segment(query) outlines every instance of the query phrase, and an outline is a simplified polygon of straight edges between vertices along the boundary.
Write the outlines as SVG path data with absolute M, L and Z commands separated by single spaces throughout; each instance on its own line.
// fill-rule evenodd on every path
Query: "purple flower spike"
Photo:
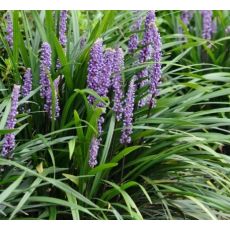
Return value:
M 49 44 L 50 43 L 45 42 L 42 44 L 41 51 L 40 70 L 40 81 L 41 89 L 40 93 L 41 97 L 45 100 L 44 106 L 44 110 L 49 114 L 50 118 L 52 118 L 52 90 L 50 80 L 49 78 L 51 65 L 51 48 Z M 56 97 L 56 105 L 54 119 L 59 116 L 59 113 L 60 109 L 58 105 L 58 100 L 57 96 Z M 55 95 L 58 95 L 57 94 L 57 92 L 55 92 Z
M 55 96 L 55 118 L 59 117 L 60 115 L 60 108 L 58 94 L 59 89 L 59 85 L 61 77 L 59 76 L 54 80 Z
M 89 162 L 88 162 L 90 167 L 92 168 L 96 166 L 97 164 L 97 158 L 99 147 L 100 141 L 96 138 L 94 136 L 91 142 L 90 149 L 90 155 Z
M 148 11 L 145 22 L 145 30 L 143 39 L 142 43 L 143 47 L 139 55 L 139 63 L 144 63 L 150 60 L 151 60 L 153 54 L 154 46 L 154 39 L 155 19 L 155 11 Z M 137 75 L 139 80 L 139 86 L 140 88 L 145 86 L 149 84 L 149 72 L 148 68 L 145 68 Z M 141 107 L 145 105 L 146 105 L 146 98 L 144 98 L 139 101 L 138 105 Z
M 114 93 L 114 101 L 113 110 L 116 114 L 116 117 L 117 121 L 120 121 L 122 117 L 123 108 L 122 101 L 123 97 L 122 84 L 122 79 L 121 72 L 124 66 L 124 55 L 122 49 L 119 48 L 118 50 L 117 48 L 114 57 L 114 66 L 113 68 L 114 76 L 112 80 L 112 84 Z
M 9 113 L 6 125 L 7 130 L 8 129 L 14 129 L 16 124 L 16 118 L 18 106 L 18 101 L 20 94 L 20 86 L 18 85 L 14 85 L 14 86 L 11 98 L 11 106 L 10 113 Z M 10 134 L 6 134 L 3 140 L 3 143 L 2 154 L 4 157 L 8 156 L 10 152 L 14 149 L 15 145 L 15 134 L 11 133 Z
M 68 11 L 64 10 L 63 9 L 60 13 L 59 30 L 59 41 L 64 49 L 66 46 L 67 40 L 66 33 L 67 27 L 67 23 Z
M 134 107 L 135 93 L 136 88 L 135 83 L 135 76 L 131 81 L 129 87 L 126 97 L 125 101 L 124 112 L 123 126 L 122 133 L 120 140 L 121 143 L 123 144 L 127 144 L 131 143 L 131 139 L 130 135 L 132 134 L 132 130 L 133 114 Z
M 150 84 L 149 93 L 151 96 L 151 100 L 150 98 L 149 104 L 151 108 L 155 106 L 155 98 L 157 95 L 158 91 L 157 89 L 160 82 L 161 76 L 161 39 L 159 31 L 158 33 L 158 29 L 155 24 L 154 29 L 153 37 L 154 39 L 154 51 L 153 56 L 154 62 L 150 80 Z
M 135 50 L 137 50 L 139 42 L 139 38 L 137 33 L 135 33 L 131 35 L 128 43 L 128 49 L 129 53 L 134 53 Z M 142 18 L 140 16 L 134 23 L 132 26 L 131 30 L 132 32 L 139 31 L 141 27 L 142 22 Z M 135 11 L 134 14 L 138 14 L 139 12 L 140 11 Z
M 7 22 L 6 35 L 6 39 L 11 49 L 12 47 L 13 49 L 13 24 L 9 13 L 8 12 L 6 18 Z
M 32 89 L 32 75 L 31 70 L 32 69 L 28 68 L 25 73 L 23 77 L 22 95 L 24 97 L 28 96 Z
M 50 90 L 49 77 L 48 77 L 50 73 L 51 63 L 51 48 L 49 44 L 50 43 L 45 42 L 42 44 L 41 51 L 40 68 L 40 79 L 41 91 L 40 93 L 41 97 L 45 99 L 47 95 L 47 90 L 51 91 Z
M 181 12 L 181 19 L 185 25 L 188 25 L 193 16 L 194 12 L 190 10 L 185 10 Z
M 128 46 L 128 52 L 131 53 L 132 53 L 136 50 L 137 50 L 139 42 L 139 39 L 137 34 L 132 34 L 129 39 Z
M 202 36 L 204 39 L 211 40 L 213 29 L 212 16 L 213 12 L 210 10 L 203 10 L 201 13 L 201 14 L 203 18 L 203 27 Z
M 98 39 L 94 44 L 91 50 L 90 55 L 90 59 L 88 69 L 88 73 L 87 82 L 88 88 L 93 90 L 99 94 L 101 91 L 100 86 L 101 88 L 100 82 L 102 70 L 104 66 L 104 62 L 103 47 L 102 39 Z M 88 98 L 89 101 L 92 105 L 95 99 L 94 97 L 90 95 Z
M 101 81 L 101 89 L 99 93 L 100 96 L 102 96 L 106 97 L 108 93 L 109 88 L 111 84 L 111 77 L 113 70 L 113 66 L 115 54 L 115 51 L 112 49 L 106 49 L 104 55 L 104 68 L 102 72 Z

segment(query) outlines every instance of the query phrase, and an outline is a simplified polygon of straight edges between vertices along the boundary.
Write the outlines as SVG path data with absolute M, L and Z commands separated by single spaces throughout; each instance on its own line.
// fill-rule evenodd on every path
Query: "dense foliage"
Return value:
M 1 74 L 0 81 L 0 219 L 230 219 L 230 158 L 229 153 L 230 133 L 229 129 L 230 117 L 230 79 L 229 30 L 230 20 L 228 11 L 199 12 L 157 11 L 156 16 L 152 15 L 153 23 L 147 23 L 146 17 L 151 12 L 111 11 L 19 11 L 5 12 L 1 11 L 0 48 L 1 52 L 0 67 Z M 108 75 L 108 84 L 100 80 Z M 147 52 L 153 53 L 148 57 L 142 55 Z M 147 79 L 150 73 L 156 78 Z M 119 108 L 123 111 L 119 118 Z M 153 47 L 147 48 L 152 41 Z

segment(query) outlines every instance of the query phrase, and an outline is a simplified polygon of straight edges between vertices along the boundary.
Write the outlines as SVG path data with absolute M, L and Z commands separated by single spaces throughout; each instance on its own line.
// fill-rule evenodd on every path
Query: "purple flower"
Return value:
M 142 43 L 143 47 L 139 55 L 139 63 L 144 63 L 150 60 L 151 60 L 153 54 L 154 46 L 154 39 L 155 19 L 155 11 L 148 11 L 145 22 L 145 30 L 143 39 Z M 139 85 L 140 88 L 145 86 L 149 84 L 149 72 L 148 68 L 144 68 L 144 69 L 139 72 L 141 73 L 138 73 Z M 139 106 L 141 107 L 145 105 L 146 103 L 146 98 L 142 98 L 138 103 Z
M 54 80 L 55 96 L 55 116 L 56 118 L 60 116 L 60 108 L 58 94 L 60 81 L 61 77 L 59 76 Z
M 90 149 L 90 153 L 89 162 L 88 162 L 90 167 L 92 168 L 96 166 L 97 164 L 97 158 L 100 142 L 100 141 L 96 138 L 94 136 L 91 142 Z
M 201 13 L 201 14 L 203 18 L 203 27 L 202 36 L 204 39 L 211 40 L 213 29 L 212 18 L 212 14 L 213 14 L 211 10 L 203 10 Z
M 103 93 L 101 88 L 101 84 L 102 71 L 104 67 L 104 61 L 103 46 L 102 39 L 101 39 L 96 40 L 96 41 L 91 49 L 90 54 L 90 59 L 88 69 L 88 73 L 87 82 L 88 88 L 93 90 L 99 94 Z M 89 102 L 92 104 L 93 104 L 95 99 L 94 97 L 90 95 L 88 98 Z
M 129 53 L 133 53 L 138 47 L 139 42 L 139 38 L 137 33 L 135 33 L 131 35 L 129 39 L 128 45 L 128 49 Z M 132 32 L 139 31 L 141 27 L 142 22 L 142 18 L 140 17 L 138 17 L 138 18 L 134 23 L 131 28 L 131 30 Z M 134 14 L 139 14 L 139 11 L 135 11 Z
M 193 16 L 194 12 L 190 10 L 185 10 L 181 12 L 181 19 L 185 25 L 188 25 Z
M 8 129 L 14 129 L 14 128 L 16 124 L 16 118 L 18 105 L 18 101 L 20 94 L 20 86 L 18 85 L 14 85 L 12 94 L 11 99 L 11 106 L 10 113 L 9 113 L 6 125 L 7 130 Z M 3 140 L 3 144 L 2 153 L 3 156 L 6 156 L 14 149 L 15 145 L 15 134 L 11 133 L 10 134 L 6 134 Z
M 108 93 L 109 88 L 111 84 L 110 80 L 112 73 L 113 70 L 114 50 L 110 49 L 103 50 L 103 44 L 101 39 L 98 39 L 94 44 L 91 50 L 90 55 L 90 59 L 88 69 L 88 73 L 87 82 L 88 88 L 89 88 L 95 91 L 98 95 L 102 97 L 106 97 Z M 91 144 L 90 151 L 90 158 L 89 163 L 90 167 L 94 167 L 97 163 L 97 159 L 96 161 L 99 145 L 101 139 L 100 137 L 103 131 L 102 127 L 104 122 L 104 118 L 102 114 L 98 120 L 98 134 L 99 138 L 98 139 L 94 137 Z M 91 94 L 88 98 L 89 102 L 92 104 L 94 103 L 95 99 Z M 104 107 L 103 103 L 100 102 L 95 106 L 100 107 Z
M 132 133 L 133 112 L 134 108 L 135 92 L 136 87 L 135 86 L 135 76 L 131 81 L 129 86 L 128 93 L 127 91 L 125 102 L 123 114 L 124 114 L 123 125 L 122 134 L 120 140 L 121 143 L 124 144 L 128 144 L 131 142 L 131 138 L 130 136 Z
M 184 10 L 183 12 L 182 10 L 180 17 L 182 21 L 184 24 L 184 25 L 188 26 L 193 16 L 194 12 L 190 10 Z M 181 34 L 183 33 L 182 28 L 183 27 L 179 26 L 179 33 Z
M 50 118 L 52 118 L 52 91 L 50 79 L 49 74 L 50 76 L 51 60 L 51 48 L 49 44 L 50 43 L 44 42 L 42 45 L 41 50 L 40 69 L 40 81 L 41 89 L 40 93 L 41 97 L 45 100 L 44 106 L 44 110 L 49 114 Z M 55 120 L 59 115 L 59 113 L 60 109 L 58 104 L 58 100 L 57 96 L 56 97 L 56 102 L 54 118 Z M 57 86 L 57 83 L 53 84 L 55 85 L 56 84 Z M 54 94 L 57 95 L 57 92 Z
M 143 63 L 147 61 L 151 58 L 151 56 L 153 49 L 152 45 L 153 41 L 153 34 L 155 19 L 155 11 L 148 11 L 145 22 L 145 29 L 144 36 L 142 42 L 143 47 L 141 51 L 140 52 L 139 59 L 139 63 Z
M 142 41 L 142 45 L 145 46 L 147 46 L 152 43 L 153 39 L 153 28 L 152 24 L 155 23 L 155 11 L 148 11 L 145 22 L 145 29 L 144 36 Z
M 26 97 L 31 92 L 32 88 L 32 75 L 31 70 L 32 69 L 28 68 L 25 73 L 23 77 L 22 95 L 24 97 Z
M 100 87 L 101 89 L 99 95 L 105 97 L 107 96 L 109 88 L 111 84 L 111 76 L 114 70 L 114 65 L 115 51 L 112 49 L 106 49 L 104 55 L 104 67 L 102 71 L 101 82 L 100 81 L 101 87 Z
M 115 52 L 114 59 L 113 71 L 114 75 L 112 81 L 113 90 L 114 94 L 114 101 L 113 110 L 116 114 L 116 117 L 117 121 L 120 121 L 122 117 L 123 108 L 122 101 L 123 97 L 122 86 L 122 79 L 121 72 L 124 66 L 124 56 L 123 52 L 121 48 L 117 48 Z
M 132 53 L 136 50 L 137 50 L 139 42 L 139 39 L 137 34 L 135 33 L 136 34 L 132 34 L 129 39 L 128 46 L 128 52 L 131 53 Z
M 61 44 L 64 49 L 66 46 L 67 40 L 66 33 L 67 27 L 67 23 L 68 11 L 64 10 L 60 11 L 59 27 L 59 41 Z
M 7 22 L 6 35 L 6 39 L 11 49 L 12 47 L 13 49 L 13 24 L 9 13 L 8 12 L 6 18 Z
M 160 34 L 156 25 L 154 27 L 153 40 L 154 38 L 153 44 L 154 42 L 154 51 L 153 56 L 154 62 L 151 74 L 150 83 L 149 93 L 151 98 L 150 99 L 149 104 L 151 108 L 155 106 L 155 98 L 157 95 L 158 91 L 157 89 L 160 82 L 161 76 L 161 39 Z
M 41 49 L 40 66 L 40 81 L 41 89 L 40 94 L 42 98 L 46 99 L 48 91 L 52 90 L 50 88 L 49 77 L 51 65 L 51 48 L 49 44 L 50 43 L 44 42 L 42 45 Z

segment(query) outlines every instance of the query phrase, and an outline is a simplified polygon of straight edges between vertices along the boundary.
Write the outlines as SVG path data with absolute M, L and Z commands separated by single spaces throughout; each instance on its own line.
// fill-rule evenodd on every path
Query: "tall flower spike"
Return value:
M 11 49 L 12 47 L 13 49 L 13 25 L 11 17 L 9 13 L 7 13 L 6 19 L 7 23 L 6 34 L 6 39 Z
M 30 91 L 31 93 L 32 87 L 32 75 L 31 70 L 32 69 L 28 68 L 25 73 L 23 77 L 23 81 L 22 92 L 22 96 L 24 97 L 28 95 L 29 95 Z
M 41 89 L 40 93 L 41 97 L 45 99 L 47 95 L 47 90 L 50 90 L 49 77 L 48 77 L 50 73 L 51 63 L 51 48 L 49 44 L 50 43 L 44 42 L 41 47 L 40 65 L 40 81 Z
M 67 40 L 66 33 L 67 27 L 67 23 L 68 11 L 66 10 L 63 10 L 61 11 L 60 12 L 59 30 L 59 42 L 61 43 L 62 47 L 66 47 Z
M 123 125 L 122 134 L 120 140 L 121 143 L 124 144 L 129 144 L 131 141 L 132 128 L 133 116 L 134 105 L 135 95 L 135 88 L 136 90 L 135 81 L 135 76 L 131 81 L 129 86 L 128 93 L 127 91 L 124 108 L 123 114 L 124 113 Z
M 104 55 L 104 67 L 103 67 L 100 85 L 101 85 L 99 92 L 99 95 L 104 97 L 107 96 L 109 88 L 111 84 L 111 77 L 113 70 L 114 59 L 115 55 L 115 51 L 112 49 L 106 49 Z
M 40 70 L 40 79 L 41 89 L 40 94 L 43 99 L 44 97 L 45 102 L 44 105 L 44 109 L 49 115 L 51 119 L 52 117 L 52 93 L 51 84 L 49 79 L 51 64 L 51 48 L 49 44 L 50 43 L 45 42 L 42 44 L 41 51 Z M 55 114 L 54 118 L 56 118 L 60 114 L 55 112 Z M 56 108 L 56 110 L 59 110 L 59 108 Z
M 96 166 L 97 164 L 97 159 L 99 147 L 100 141 L 96 138 L 94 136 L 91 142 L 90 149 L 90 153 L 89 162 L 88 162 L 90 167 L 92 168 Z
M 55 116 L 56 118 L 60 116 L 60 108 L 58 94 L 59 90 L 59 86 L 61 77 L 59 76 L 54 80 L 55 96 Z
M 7 119 L 6 128 L 9 129 L 14 129 L 16 124 L 16 118 L 18 106 L 18 101 L 20 94 L 20 86 L 18 85 L 14 85 L 12 94 L 11 99 L 11 107 L 10 112 Z M 4 157 L 8 156 L 10 152 L 14 149 L 15 145 L 15 134 L 11 133 L 10 134 L 6 134 L 3 140 L 3 143 L 2 154 Z
M 129 53 L 133 53 L 138 47 L 139 42 L 139 38 L 137 33 L 134 33 L 130 36 L 128 44 L 128 49 Z M 142 22 L 142 18 L 140 17 L 139 17 L 138 18 L 134 23 L 131 28 L 131 32 L 139 31 L 141 27 Z M 135 11 L 134 14 L 136 14 L 138 17 L 139 11 Z
M 212 11 L 210 10 L 203 10 L 201 13 L 201 14 L 203 18 L 203 27 L 202 36 L 204 39 L 211 40 L 213 30 L 212 15 Z
M 147 61 L 151 60 L 153 51 L 154 50 L 153 46 L 154 46 L 154 35 L 155 15 L 155 11 L 148 11 L 145 21 L 145 30 L 143 39 L 142 43 L 143 47 L 139 55 L 139 63 L 144 63 Z M 139 74 L 137 75 L 139 80 L 139 86 L 140 88 L 145 86 L 149 84 L 149 72 L 148 68 L 143 68 L 145 69 L 141 70 Z M 147 99 L 148 98 L 142 98 L 138 103 L 139 106 L 141 107 L 145 105 L 146 105 Z
M 100 87 L 97 93 L 101 96 L 104 97 L 106 97 L 108 93 L 109 88 L 111 84 L 111 81 L 110 81 L 113 69 L 113 67 L 114 55 L 115 51 L 111 49 L 107 49 L 104 54 L 104 63 L 103 67 L 102 72 L 99 83 Z M 104 122 L 104 120 L 103 115 L 101 115 L 98 121 L 98 128 L 99 136 L 101 135 L 103 131 L 102 126 Z M 104 107 L 104 104 L 102 103 L 98 103 L 97 107 Z
M 90 54 L 90 59 L 88 69 L 87 84 L 88 88 L 93 90 L 99 94 L 101 85 L 100 84 L 101 75 L 104 64 L 103 46 L 102 39 L 101 39 L 96 40 L 96 41 L 91 49 Z M 88 98 L 89 102 L 92 104 L 94 103 L 95 99 L 94 97 L 90 95 Z
M 116 117 L 117 121 L 120 121 L 122 117 L 123 108 L 122 101 L 123 97 L 122 84 L 122 79 L 121 72 L 124 66 L 124 56 L 123 52 L 121 48 L 117 48 L 119 49 L 116 49 L 114 57 L 114 64 L 113 69 L 114 75 L 112 81 L 113 90 L 114 94 L 114 101 L 113 110 L 116 114 Z
M 154 107 L 155 105 L 155 97 L 157 96 L 158 92 L 158 90 L 157 89 L 160 82 L 161 76 L 161 39 L 160 34 L 156 25 L 154 25 L 154 31 L 153 35 L 154 43 L 154 49 L 153 58 L 154 62 L 151 75 L 150 82 L 149 95 L 150 93 L 150 99 L 149 103 L 150 107 Z

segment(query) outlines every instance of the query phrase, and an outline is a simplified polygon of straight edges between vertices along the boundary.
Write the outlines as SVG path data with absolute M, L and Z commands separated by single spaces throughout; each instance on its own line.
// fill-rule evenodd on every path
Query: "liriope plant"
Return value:
M 1 43 L 2 54 L 0 83 L 1 87 L 0 122 L 1 145 L 4 153 L 8 137 L 17 138 L 14 144 L 0 157 L 0 219 L 229 219 L 229 158 L 227 154 L 229 142 L 228 120 L 229 90 L 227 65 L 218 61 L 210 54 L 219 51 L 214 47 L 224 45 L 228 38 L 222 35 L 215 39 L 202 38 L 202 33 L 177 35 L 179 28 L 186 30 L 190 23 L 173 24 L 180 12 L 159 11 L 156 18 L 154 11 L 145 12 L 111 11 L 92 12 L 80 11 L 15 11 L 2 14 L 8 18 L 2 20 Z M 194 11 L 196 27 L 202 28 L 202 13 Z M 213 13 L 221 24 L 227 15 L 223 12 Z M 212 57 L 211 61 L 195 58 L 203 53 Z M 17 122 L 12 126 L 8 126 L 12 113 Z M 21 97 L 15 97 L 15 90 L 19 89 L 21 84 Z M 18 114 L 14 112 L 16 106 Z

